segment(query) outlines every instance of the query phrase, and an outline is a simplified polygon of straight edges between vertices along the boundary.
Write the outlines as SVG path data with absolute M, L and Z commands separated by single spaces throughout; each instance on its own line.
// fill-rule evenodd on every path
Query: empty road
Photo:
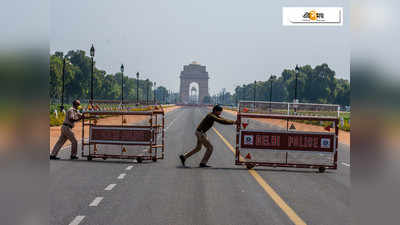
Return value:
M 82 158 L 77 161 L 69 161 L 70 149 L 60 150 L 60 157 L 65 159 L 50 161 L 50 225 L 131 225 L 135 224 L 148 225 L 274 225 L 304 224 L 325 225 L 344 225 L 351 224 L 350 215 L 350 146 L 339 144 L 339 153 L 338 170 L 328 170 L 324 173 L 318 173 L 316 169 L 294 169 L 259 167 L 249 170 L 242 166 L 235 166 L 232 148 L 235 144 L 235 126 L 215 124 L 207 133 L 209 139 L 214 146 L 214 151 L 209 162 L 212 168 L 197 168 L 205 149 L 198 154 L 187 160 L 188 169 L 181 166 L 177 156 L 193 148 L 196 142 L 194 131 L 199 122 L 210 109 L 205 108 L 185 107 L 166 113 L 166 159 L 155 162 L 144 162 L 140 164 L 133 160 L 109 160 L 95 159 L 91 161 Z M 222 113 L 224 117 L 235 119 L 232 114 Z

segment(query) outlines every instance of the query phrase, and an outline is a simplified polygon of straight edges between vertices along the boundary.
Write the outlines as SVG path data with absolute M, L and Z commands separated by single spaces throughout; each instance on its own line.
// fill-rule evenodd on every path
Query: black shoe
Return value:
M 72 160 L 76 160 L 80 158 L 76 156 L 75 156 L 71 156 L 70 159 Z
M 185 160 L 186 160 L 184 156 L 185 155 L 180 155 L 179 157 L 183 166 L 184 168 L 185 166 Z
M 207 168 L 211 167 L 211 166 L 204 163 L 201 163 L 200 162 L 199 167 L 203 168 Z
M 61 158 L 51 155 L 50 156 L 50 160 L 59 160 Z

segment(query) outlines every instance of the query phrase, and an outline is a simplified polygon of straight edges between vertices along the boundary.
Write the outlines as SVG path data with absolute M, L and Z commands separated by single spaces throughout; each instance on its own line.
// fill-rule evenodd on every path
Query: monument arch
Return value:
M 206 70 L 206 66 L 201 65 L 195 61 L 188 65 L 184 65 L 183 70 L 180 74 L 180 98 L 182 103 L 187 104 L 190 102 L 190 85 L 193 81 L 194 82 L 198 84 L 198 93 L 199 97 L 198 99 L 200 104 L 203 103 L 204 97 L 209 96 L 208 86 L 208 82 L 209 78 L 208 73 Z

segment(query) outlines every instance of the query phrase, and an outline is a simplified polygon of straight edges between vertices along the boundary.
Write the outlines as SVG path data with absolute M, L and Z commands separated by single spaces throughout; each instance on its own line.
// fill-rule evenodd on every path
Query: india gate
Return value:
M 184 65 L 183 70 L 180 74 L 180 98 L 182 102 L 186 104 L 189 103 L 190 84 L 194 82 L 198 84 L 198 89 L 199 103 L 203 103 L 204 98 L 205 96 L 209 96 L 208 87 L 208 82 L 209 78 L 208 73 L 206 70 L 206 66 L 201 65 L 195 61 L 188 65 Z

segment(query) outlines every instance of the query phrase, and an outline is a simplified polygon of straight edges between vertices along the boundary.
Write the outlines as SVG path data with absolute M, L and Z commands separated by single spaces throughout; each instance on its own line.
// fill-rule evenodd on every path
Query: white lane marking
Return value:
M 123 173 L 119 175 L 117 179 L 124 179 L 124 178 L 126 175 L 127 174 Z
M 167 127 L 165 130 L 167 130 L 171 125 L 172 127 L 173 123 L 180 117 L 177 116 Z
M 98 206 L 99 204 L 103 199 L 103 197 L 96 197 L 89 206 Z
M 72 222 L 68 224 L 71 225 L 78 225 L 85 217 L 86 216 L 78 215 L 80 216 L 76 216 Z
M 349 164 L 342 162 L 342 165 L 349 167 L 350 167 L 350 164 Z
M 167 130 L 171 125 L 173 125 L 173 123 L 179 118 L 177 115 L 176 117 L 164 130 L 164 131 L 168 131 Z M 158 135 L 157 140 L 159 140 L 163 137 L 159 136 Z M 147 152 L 147 148 L 143 148 L 143 151 L 146 152 Z M 183 110 L 181 114 L 183 114 L 184 111 Z M 170 113 L 173 111 L 169 112 Z M 127 170 L 129 170 L 128 168 Z
M 173 123 L 180 117 L 177 116 L 165 129 L 166 132 L 168 128 L 173 125 Z M 158 135 L 157 140 L 160 140 L 161 138 L 161 136 L 159 136 Z M 147 151 L 147 149 L 144 149 L 144 151 Z M 183 114 L 182 112 L 181 114 Z
M 110 191 L 117 185 L 115 184 L 110 184 L 103 190 Z
M 129 166 L 125 169 L 127 170 L 131 170 L 133 167 L 134 166 Z

